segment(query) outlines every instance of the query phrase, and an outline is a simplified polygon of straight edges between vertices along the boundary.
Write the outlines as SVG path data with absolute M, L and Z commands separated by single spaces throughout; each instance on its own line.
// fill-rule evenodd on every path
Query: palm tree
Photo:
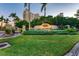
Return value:
M 14 22 L 16 23 L 16 22 L 20 20 L 18 16 L 16 16 L 16 13 L 12 13 L 8 16 L 11 17 L 12 17 Z
M 6 20 L 5 18 L 5 23 L 7 24 L 9 20 L 8 17 Z
M 79 8 L 76 13 L 77 14 L 74 14 L 79 21 Z
M 2 15 L 0 18 L 0 21 L 3 21 L 4 19 L 4 17 Z
M 16 24 L 20 19 L 17 15 L 16 17 L 16 13 L 12 13 L 8 16 L 11 17 L 12 17 L 15 25 L 14 29 L 16 29 Z
M 15 20 L 16 14 L 17 13 L 12 13 L 8 16 L 14 18 Z
M 14 22 L 15 22 L 16 17 L 16 13 L 12 13 L 8 16 L 11 17 L 12 17 Z
M 29 18 L 29 31 L 31 27 L 30 18 L 30 3 L 25 3 L 24 5 L 24 9 L 26 7 L 28 7 L 29 13 L 28 12 Z
M 3 16 L 1 16 L 0 19 L 1 24 L 1 28 L 0 29 L 2 29 L 2 26 L 3 22 L 1 21 L 5 20 Z
M 20 19 L 17 15 L 14 20 L 17 22 L 21 21 L 20 20 Z
M 44 16 L 46 16 L 46 7 L 47 3 L 40 3 L 42 4 L 41 11 L 41 13 L 44 9 Z

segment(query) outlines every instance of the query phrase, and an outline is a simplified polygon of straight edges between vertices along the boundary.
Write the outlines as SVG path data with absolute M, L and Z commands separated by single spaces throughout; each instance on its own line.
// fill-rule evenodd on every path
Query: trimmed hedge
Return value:
M 64 30 L 53 30 L 49 31 L 45 30 L 26 30 L 28 31 L 24 31 L 23 34 L 26 35 L 74 35 L 78 33 L 76 31 Z

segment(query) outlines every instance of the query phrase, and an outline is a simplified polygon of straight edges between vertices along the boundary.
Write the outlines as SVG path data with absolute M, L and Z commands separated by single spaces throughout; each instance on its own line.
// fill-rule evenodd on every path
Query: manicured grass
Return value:
M 79 35 L 23 35 L 15 38 L 7 39 L 4 40 L 4 39 L 0 41 L 0 42 L 3 41 L 8 41 L 11 45 L 11 47 L 4 49 L 0 50 L 0 55 L 4 55 L 7 56 L 7 55 L 12 56 L 10 55 L 15 56 L 28 56 L 32 55 L 30 56 L 36 55 L 36 56 L 40 55 L 45 56 L 43 55 L 56 56 L 63 55 L 72 48 L 72 47 L 75 43 L 79 41 Z

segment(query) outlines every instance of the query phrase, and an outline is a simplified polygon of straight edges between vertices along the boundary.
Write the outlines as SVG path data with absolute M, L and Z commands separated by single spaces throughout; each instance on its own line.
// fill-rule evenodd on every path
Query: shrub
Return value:
M 16 30 L 12 29 L 12 33 L 15 33 L 15 31 Z
M 77 30 L 73 28 L 70 28 L 66 30 L 69 32 L 76 32 Z
M 71 32 L 67 30 L 50 30 L 52 31 L 44 30 L 27 30 L 29 31 L 24 31 L 23 34 L 26 35 L 73 35 L 77 33 L 75 32 Z
M 14 34 L 15 32 L 14 28 L 10 25 L 8 24 L 6 24 L 5 30 L 5 34 Z
M 5 29 L 5 34 L 11 34 L 13 32 L 9 29 Z

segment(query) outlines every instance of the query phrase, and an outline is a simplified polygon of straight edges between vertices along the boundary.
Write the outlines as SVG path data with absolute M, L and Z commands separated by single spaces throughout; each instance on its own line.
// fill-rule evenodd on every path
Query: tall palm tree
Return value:
M 42 4 L 41 11 L 41 13 L 44 9 L 44 16 L 46 16 L 46 7 L 47 3 L 40 3 Z
M 28 13 L 29 17 L 28 15 L 29 19 L 29 31 L 31 27 L 30 18 L 30 3 L 25 3 L 24 6 L 25 9 L 27 7 L 29 11 Z

